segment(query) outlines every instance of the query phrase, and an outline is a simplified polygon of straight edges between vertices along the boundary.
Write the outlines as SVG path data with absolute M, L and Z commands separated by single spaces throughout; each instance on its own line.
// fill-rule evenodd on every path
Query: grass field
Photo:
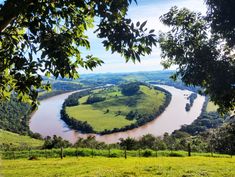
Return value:
M 13 152 L 12 150 L 4 151 L 0 151 L 1 157 L 3 159 L 21 159 L 25 158 L 25 159 L 29 158 L 33 156 L 39 158 L 60 158 L 61 154 L 61 149 L 32 149 L 29 153 L 29 149 L 24 149 L 26 150 L 18 150 Z M 63 151 L 63 155 L 66 157 L 90 157 L 95 156 L 110 157 L 114 157 L 119 158 L 124 157 L 124 150 L 118 149 L 101 149 L 79 148 L 64 148 Z M 144 150 L 130 150 L 126 151 L 127 158 L 128 157 L 186 157 L 188 156 L 188 152 L 184 151 L 172 151 L 166 150 L 156 151 L 148 149 Z M 231 157 L 230 155 L 213 153 L 213 154 L 205 152 L 193 152 L 192 151 L 191 156 L 212 157 L 212 156 L 218 158 L 224 158 Z
M 34 139 L 28 136 L 25 136 L 14 133 L 0 129 L 0 145 L 5 144 L 11 144 L 17 147 L 22 146 L 38 147 L 43 145 L 43 141 L 41 140 Z
M 69 157 L 62 159 L 50 159 L 28 160 L 24 159 L 18 160 L 3 160 L 1 172 L 2 176 L 9 177 L 58 177 L 154 177 L 158 176 L 177 177 L 197 177 L 201 176 L 216 177 L 235 177 L 235 158 L 221 158 L 199 157 L 169 157 L 147 158 L 143 158 L 133 157 L 125 159 L 123 158 L 87 157 Z
M 212 102 L 208 102 L 206 110 L 208 112 L 217 112 L 218 106 L 216 105 Z
M 106 97 L 106 100 L 104 101 L 92 104 L 84 104 L 89 96 L 83 97 L 79 100 L 80 105 L 72 107 L 66 107 L 66 111 L 70 117 L 73 117 L 79 120 L 83 121 L 87 121 L 93 128 L 96 132 L 102 131 L 106 129 L 111 130 L 115 128 L 120 128 L 131 124 L 135 122 L 135 120 L 126 120 L 126 116 L 130 111 L 134 111 L 139 110 L 137 112 L 151 115 L 158 111 L 159 107 L 164 103 L 165 97 L 164 93 L 153 89 L 151 89 L 145 86 L 140 86 L 140 93 L 132 96 L 123 96 L 118 88 L 108 89 L 100 92 Z M 133 105 L 129 107 L 126 103 L 131 100 L 133 102 L 137 102 Z M 121 114 L 117 114 L 118 111 Z M 109 111 L 107 114 L 107 109 Z

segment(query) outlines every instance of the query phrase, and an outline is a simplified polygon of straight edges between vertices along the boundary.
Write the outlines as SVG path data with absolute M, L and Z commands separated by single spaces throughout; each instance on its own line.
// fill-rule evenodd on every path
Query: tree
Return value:
M 61 137 L 54 135 L 52 139 L 50 136 L 48 136 L 43 140 L 45 140 L 44 143 L 43 148 L 46 149 L 59 148 L 63 147 L 67 147 L 71 146 L 71 142 L 70 144 L 67 140 L 63 140 Z
M 185 8 L 180 10 L 176 7 L 171 8 L 169 12 L 165 14 L 161 17 L 161 21 L 172 29 L 166 33 L 161 33 L 159 37 L 159 41 L 162 52 L 163 64 L 166 69 L 173 65 L 179 66 L 176 72 L 172 77 L 173 79 L 180 78 L 187 85 L 200 86 L 205 94 L 208 94 L 213 102 L 220 106 L 219 111 L 223 113 L 234 110 L 235 104 L 235 59 L 234 55 L 235 37 L 235 27 L 234 14 L 235 2 L 231 0 L 224 1 L 220 0 L 206 0 L 208 11 L 206 16 L 204 16 L 199 13 L 192 12 Z
M 139 144 L 141 148 L 146 149 L 156 149 L 156 139 L 153 135 L 149 134 L 142 136 L 140 140 L 139 139 Z
M 169 135 L 168 133 L 164 133 L 163 138 L 163 140 L 167 147 L 167 149 L 170 149 L 171 151 L 174 150 L 176 141 L 175 138 L 175 137 Z
M 86 1 L 70 0 L 66 1 L 62 0 L 6 0 L 3 5 L 0 5 L 0 99 L 10 98 L 11 93 L 16 93 L 19 99 L 25 101 L 29 101 L 35 109 L 37 102 L 37 89 L 50 89 L 49 83 L 42 85 L 42 77 L 39 73 L 39 71 L 47 76 L 53 75 L 55 77 L 65 77 L 74 79 L 78 77 L 78 68 L 92 69 L 103 63 L 102 60 L 92 55 L 87 55 L 84 59 L 81 55 L 80 47 L 90 50 L 90 45 L 88 37 L 84 32 L 94 26 L 94 18 L 100 19 L 95 32 L 99 38 L 103 39 L 103 46 L 108 50 L 119 53 L 128 61 L 140 61 L 140 57 L 151 53 L 151 47 L 156 45 L 156 39 L 154 34 L 154 30 L 147 31 L 145 27 L 146 21 L 142 23 L 138 22 L 135 24 L 129 19 L 125 17 L 132 0 L 118 0 L 114 1 L 100 0 L 90 0 Z
M 105 95 L 99 94 L 93 94 L 89 95 L 89 97 L 87 99 L 86 103 L 89 104 L 93 104 L 98 102 L 102 102 L 102 101 L 106 100 L 106 99 Z
M 139 91 L 140 87 L 140 83 L 136 82 L 129 82 L 131 83 L 122 84 L 121 87 L 121 91 L 123 95 L 127 96 L 131 96 L 135 94 Z
M 137 141 L 134 139 L 130 137 L 129 137 L 125 139 L 121 138 L 119 139 L 120 141 L 120 147 L 127 150 L 132 150 L 137 149 Z
M 234 155 L 235 153 L 235 121 L 233 117 L 230 122 L 225 124 L 219 128 L 213 133 L 212 134 L 210 138 L 210 142 L 214 150 L 218 152 L 223 153 Z

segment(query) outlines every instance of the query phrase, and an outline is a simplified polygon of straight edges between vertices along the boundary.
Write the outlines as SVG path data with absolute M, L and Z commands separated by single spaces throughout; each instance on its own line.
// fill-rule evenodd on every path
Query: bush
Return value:
M 87 100 L 86 103 L 88 104 L 92 104 L 98 102 L 104 101 L 106 98 L 104 96 L 97 94 L 92 94 L 94 95 L 90 95 Z
M 121 85 L 121 91 L 123 95 L 127 96 L 131 96 L 135 94 L 139 91 L 140 87 L 140 83 L 136 82 L 131 82 L 133 83 L 129 83 Z
M 149 150 L 145 150 L 143 153 L 143 157 L 148 157 L 152 156 L 152 151 Z
M 85 151 L 81 150 L 80 150 L 78 151 L 77 152 L 77 156 L 83 156 L 81 157 L 88 156 L 88 155 Z
M 114 157 L 118 157 L 118 154 L 116 153 L 111 153 L 109 156 L 109 157 L 114 158 Z
M 176 152 L 172 152 L 167 156 L 172 157 L 184 157 L 184 155 Z
M 28 160 L 37 160 L 39 159 L 35 156 L 30 156 Z

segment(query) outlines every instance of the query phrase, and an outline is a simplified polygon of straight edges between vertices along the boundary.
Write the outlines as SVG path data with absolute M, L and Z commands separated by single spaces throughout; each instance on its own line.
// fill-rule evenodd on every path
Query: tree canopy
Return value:
M 234 57 L 235 35 L 235 25 L 234 14 L 235 2 L 232 0 L 205 0 L 208 10 L 206 16 L 199 13 L 192 12 L 185 8 L 181 9 L 174 7 L 166 14 L 161 17 L 161 21 L 172 29 L 168 32 L 159 34 L 159 39 L 156 38 L 154 31 L 145 29 L 146 21 L 142 23 L 138 22 L 136 24 L 126 17 L 128 9 L 131 3 L 137 3 L 137 0 L 117 0 L 113 1 L 105 0 L 89 0 L 85 1 L 69 0 L 66 1 L 62 0 L 6 0 L 0 7 L 0 99 L 9 98 L 14 92 L 20 100 L 30 101 L 34 109 L 37 104 L 37 89 L 50 89 L 50 84 L 42 84 L 42 78 L 41 74 L 48 76 L 74 78 L 79 77 L 79 68 L 93 69 L 104 62 L 100 59 L 92 55 L 82 56 L 81 52 L 81 48 L 88 50 L 90 49 L 89 39 L 85 32 L 94 26 L 94 18 L 98 19 L 99 22 L 94 32 L 103 40 L 103 46 L 108 50 L 119 53 L 128 61 L 140 61 L 140 57 L 151 53 L 153 47 L 158 41 L 162 50 L 163 65 L 166 69 L 173 65 L 179 66 L 176 73 L 172 78 L 176 79 L 178 76 L 186 85 L 201 86 L 203 92 L 209 95 L 214 102 L 220 106 L 220 112 L 234 111 L 235 103 L 235 61 Z
M 0 7 L 0 99 L 9 98 L 13 92 L 16 93 L 19 99 L 25 101 L 30 101 L 32 105 L 36 106 L 37 102 L 37 89 L 49 89 L 49 84 L 42 84 L 42 79 L 40 72 L 47 76 L 75 78 L 79 76 L 78 74 L 79 68 L 93 69 L 97 66 L 103 64 L 102 60 L 92 55 L 87 55 L 86 57 L 82 57 L 80 48 L 82 47 L 89 51 L 90 47 L 89 39 L 85 32 L 94 26 L 94 18 L 100 19 L 95 32 L 99 38 L 103 39 L 103 46 L 108 50 L 121 54 L 127 60 L 140 61 L 140 57 L 151 53 L 152 46 L 156 45 L 156 40 L 153 30 L 148 31 L 145 27 L 146 21 L 142 23 L 138 22 L 136 24 L 126 17 L 128 9 L 133 0 L 117 0 L 113 1 L 105 0 L 90 0 L 86 1 L 70 0 L 66 1 L 62 0 L 6 0 Z
M 121 87 L 121 93 L 126 96 L 131 96 L 136 94 L 140 89 L 140 84 L 142 83 L 136 82 L 131 82 L 123 84 L 119 87 Z
M 170 31 L 160 34 L 159 41 L 162 52 L 163 64 L 166 69 L 173 65 L 177 65 L 178 67 L 173 79 L 180 78 L 188 85 L 199 86 L 203 89 L 202 91 L 210 96 L 211 100 L 220 106 L 219 112 L 227 112 L 235 109 L 235 58 L 234 54 L 235 38 L 235 20 L 234 15 L 235 1 L 231 0 L 205 0 L 208 8 L 207 15 L 203 16 L 202 14 L 193 12 L 185 8 L 179 9 L 176 7 L 171 8 L 169 12 L 161 16 L 161 21 L 166 25 L 170 27 Z

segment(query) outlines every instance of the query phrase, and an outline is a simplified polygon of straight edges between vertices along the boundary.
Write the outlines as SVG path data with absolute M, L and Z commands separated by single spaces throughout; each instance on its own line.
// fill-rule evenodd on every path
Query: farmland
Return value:
M 131 112 L 135 113 L 138 109 L 138 114 L 144 115 L 154 115 L 154 113 L 158 112 L 160 106 L 164 103 L 165 99 L 165 95 L 160 91 L 141 85 L 139 92 L 131 96 L 126 96 L 122 94 L 118 87 L 111 88 L 100 91 L 101 90 L 96 90 L 97 94 L 104 96 L 106 99 L 102 101 L 92 104 L 88 104 L 86 103 L 89 96 L 85 96 L 79 99 L 79 105 L 71 107 L 66 107 L 66 111 L 70 117 L 72 117 L 80 121 L 85 121 L 92 126 L 95 131 L 98 132 L 106 130 L 111 130 L 115 128 L 121 128 L 136 122 L 136 119 L 126 119 L 127 114 Z

